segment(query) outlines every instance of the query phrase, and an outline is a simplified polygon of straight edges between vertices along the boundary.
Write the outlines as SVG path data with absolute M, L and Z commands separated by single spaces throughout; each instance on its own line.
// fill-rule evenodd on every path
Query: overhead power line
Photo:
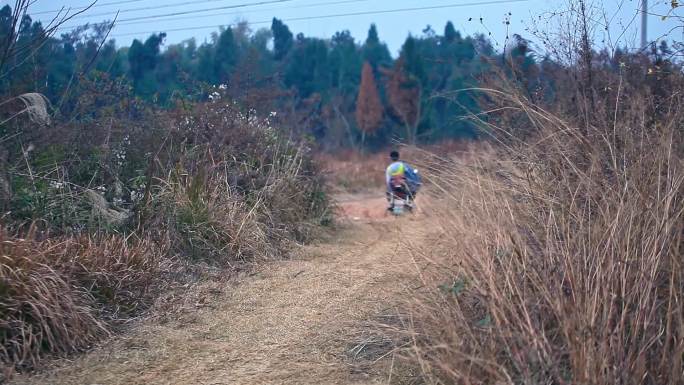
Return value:
M 528 2 L 532 0 L 493 0 L 489 1 L 482 1 L 466 3 L 453 4 L 434 6 L 427 6 L 384 10 L 372 11 L 364 11 L 345 13 L 287 18 L 282 20 L 286 22 L 315 20 L 332 18 L 370 15 L 407 12 L 466 7 L 474 6 L 506 4 Z M 185 27 L 181 28 L 168 29 L 130 33 L 115 34 L 113 37 L 119 37 L 149 34 L 160 32 L 174 32 L 207 29 L 214 29 L 226 26 L 232 24 L 221 24 L 223 25 Z M 273 20 L 262 20 L 264 21 L 247 22 L 247 24 L 255 25 L 271 23 Z
M 63 12 L 68 9 L 75 11 L 84 10 L 90 8 L 95 8 L 107 6 L 127 4 L 131 3 L 135 3 L 145 1 L 151 1 L 149 0 L 121 0 L 123 1 L 118 1 L 102 3 L 96 3 L 91 6 L 87 5 L 79 6 L 71 8 L 72 7 L 64 7 L 60 9 L 52 10 L 49 11 L 31 12 L 32 15 L 37 15 Z
M 112 16 L 118 13 L 125 13 L 163 9 L 193 5 L 213 2 L 226 1 L 228 0 L 202 0 L 200 1 L 186 1 L 169 4 L 125 9 L 116 12 L 114 11 L 93 14 L 83 15 L 73 18 L 88 18 L 104 16 Z M 217 7 L 204 9 L 206 11 L 219 10 L 263 5 L 290 2 L 295 0 L 267 0 L 269 1 L 264 1 Z M 167 14 L 166 16 L 170 16 L 181 15 L 189 13 L 196 12 L 196 10 L 190 11 L 181 11 Z
M 219 16 L 243 14 L 243 12 L 235 12 L 213 13 L 209 15 L 176 17 L 168 18 L 170 16 L 162 15 L 152 15 L 141 17 L 122 19 L 116 22 L 116 26 L 131 25 L 135 24 L 148 23 L 152 20 L 160 22 L 194 19 L 204 18 L 208 16 Z M 311 4 L 292 6 L 285 8 L 269 8 L 252 10 L 255 12 L 267 12 L 272 11 L 297 9 L 317 7 L 331 5 L 336 5 L 374 1 L 376 0 L 337 0 L 339 1 L 334 1 Z M 82 23 L 81 25 L 63 26 L 57 29 L 64 30 L 73 29 L 86 26 Z M 95 23 L 92 25 L 108 25 L 112 22 L 105 21 L 100 23 Z M 209 12 L 204 10 L 195 10 L 198 13 Z M 158 20 L 158 19 L 166 18 L 162 20 Z

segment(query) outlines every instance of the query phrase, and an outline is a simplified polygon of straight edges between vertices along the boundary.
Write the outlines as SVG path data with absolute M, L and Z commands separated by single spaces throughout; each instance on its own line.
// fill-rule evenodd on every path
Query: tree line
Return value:
M 480 112 L 478 97 L 471 92 L 456 91 L 477 87 L 495 74 L 504 76 L 519 84 L 532 97 L 546 98 L 554 92 L 554 72 L 562 67 L 546 57 L 537 57 L 524 39 L 514 36 L 502 52 L 497 52 L 489 38 L 483 35 L 462 36 L 449 21 L 440 34 L 428 25 L 419 36 L 408 35 L 397 57 L 393 57 L 373 24 L 364 40 L 359 42 L 347 31 L 338 32 L 326 39 L 295 35 L 285 23 L 274 18 L 270 27 L 253 31 L 246 22 L 220 29 L 202 44 L 192 39 L 177 44 L 165 44 L 165 33 L 154 34 L 143 40 L 134 40 L 129 47 L 118 47 L 114 39 L 108 39 L 110 25 L 106 23 L 83 26 L 57 37 L 50 37 L 37 48 L 12 56 L 12 75 L 0 77 L 0 94 L 7 96 L 39 91 L 50 100 L 57 116 L 71 117 L 88 115 L 78 100 L 94 83 L 103 82 L 116 85 L 126 99 L 167 108 L 181 108 L 185 103 L 210 99 L 219 95 L 263 115 L 270 115 L 280 126 L 309 137 L 324 149 L 351 147 L 382 147 L 394 140 L 413 142 L 428 142 L 448 138 L 474 138 L 478 136 L 478 128 L 469 117 Z M 42 24 L 25 15 L 18 30 L 17 44 L 29 46 L 46 34 Z M 12 9 L 7 5 L 0 10 L 0 52 L 4 49 L 2 39 L 10 29 Z M 107 107 L 94 105 L 89 108 Z

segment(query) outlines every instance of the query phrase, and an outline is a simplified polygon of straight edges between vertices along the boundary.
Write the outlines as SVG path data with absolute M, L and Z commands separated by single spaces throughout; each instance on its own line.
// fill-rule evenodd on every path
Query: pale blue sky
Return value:
M 532 25 L 532 20 L 547 11 L 562 10 L 566 0 L 325 0 L 99 0 L 97 6 L 69 22 L 69 26 L 113 18 L 118 9 L 120 22 L 111 33 L 120 45 L 128 45 L 135 38 L 144 39 L 153 31 L 164 31 L 168 33 L 167 43 L 175 43 L 193 37 L 202 43 L 219 26 L 245 20 L 253 24 L 252 28 L 269 27 L 272 16 L 283 19 L 293 32 L 318 37 L 330 37 L 337 31 L 348 29 L 358 41 L 365 39 L 369 25 L 376 22 L 381 39 L 387 42 L 394 55 L 408 34 L 419 35 L 428 23 L 440 34 L 449 19 L 463 34 L 490 33 L 495 42 L 504 43 L 506 35 L 505 19 L 510 11 L 509 33 L 517 33 L 525 37 L 531 36 L 524 30 Z M 640 19 L 634 17 L 641 0 L 594 0 L 594 6 L 605 9 L 616 29 L 621 25 L 631 25 L 623 39 L 623 44 L 631 45 L 638 43 L 638 26 Z M 31 8 L 35 19 L 48 20 L 60 6 L 76 9 L 88 4 L 88 0 L 37 0 Z M 649 38 L 654 39 L 676 25 L 674 21 L 663 21 L 656 15 L 649 17 Z M 669 0 L 649 0 L 652 13 L 667 13 Z M 676 39 L 682 41 L 682 31 L 677 31 Z M 0 4 L 14 3 L 10 0 L 1 0 Z M 169 15 L 162 18 L 152 18 L 160 15 Z M 187 28 L 193 29 L 173 31 Z

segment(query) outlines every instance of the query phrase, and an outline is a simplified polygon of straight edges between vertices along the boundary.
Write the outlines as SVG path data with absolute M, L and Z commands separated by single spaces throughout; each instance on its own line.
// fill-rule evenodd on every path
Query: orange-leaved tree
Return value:
M 383 120 L 383 106 L 378 91 L 372 67 L 367 61 L 363 66 L 361 83 L 359 88 L 359 92 L 357 98 L 355 115 L 358 126 L 362 133 L 362 143 L 364 143 L 366 134 L 371 134 L 380 128 Z

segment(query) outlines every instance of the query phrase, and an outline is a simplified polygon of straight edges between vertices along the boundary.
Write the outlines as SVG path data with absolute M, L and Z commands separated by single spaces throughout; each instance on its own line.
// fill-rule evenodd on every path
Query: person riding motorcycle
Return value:
M 394 150 L 390 152 L 390 158 L 392 162 L 386 169 L 386 177 L 387 197 L 389 204 L 388 211 L 393 211 L 393 202 L 392 195 L 402 194 L 407 195 L 408 201 L 413 201 L 417 193 L 421 186 L 421 180 L 417 170 L 412 168 L 406 163 L 400 160 L 400 155 L 398 151 Z

